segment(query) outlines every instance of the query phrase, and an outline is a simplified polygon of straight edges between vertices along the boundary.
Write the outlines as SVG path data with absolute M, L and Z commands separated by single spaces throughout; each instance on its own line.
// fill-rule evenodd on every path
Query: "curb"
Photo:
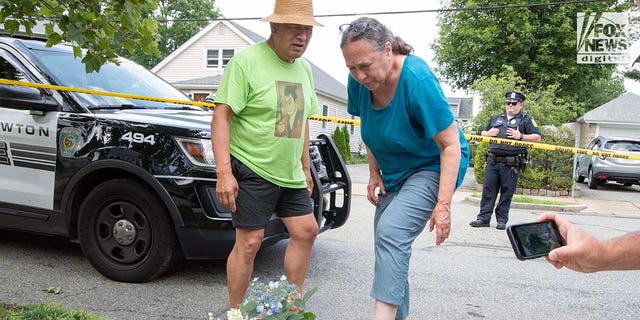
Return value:
M 528 203 L 512 202 L 510 208 L 526 209 L 541 210 L 545 211 L 568 212 L 578 212 L 584 210 L 588 206 L 579 204 L 575 205 L 554 205 L 538 204 Z M 473 203 L 479 205 L 481 199 L 478 197 L 466 196 L 465 201 Z

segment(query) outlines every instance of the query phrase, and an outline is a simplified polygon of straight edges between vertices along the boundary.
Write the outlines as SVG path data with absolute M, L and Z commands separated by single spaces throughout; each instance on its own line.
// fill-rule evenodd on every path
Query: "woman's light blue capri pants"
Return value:
M 409 285 L 408 278 L 409 262 L 412 251 L 412 244 L 418 235 L 424 230 L 436 204 L 438 193 L 440 172 L 431 171 L 417 171 L 404 184 L 399 191 L 379 196 L 379 202 L 375 214 L 374 223 L 375 265 L 373 285 L 370 294 L 374 299 L 398 306 L 396 318 L 407 318 L 409 309 Z

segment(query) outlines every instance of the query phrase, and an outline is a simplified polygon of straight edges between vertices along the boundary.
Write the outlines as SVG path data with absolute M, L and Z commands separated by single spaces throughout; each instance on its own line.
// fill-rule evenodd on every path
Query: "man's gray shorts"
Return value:
M 278 218 L 300 216 L 313 213 L 307 188 L 296 189 L 281 187 L 270 182 L 262 178 L 234 157 L 231 157 L 232 172 L 236 179 L 239 186 L 238 195 L 236 199 L 236 211 L 232 215 L 233 223 L 236 228 L 253 230 L 264 229 L 269 219 L 273 213 L 277 213 Z

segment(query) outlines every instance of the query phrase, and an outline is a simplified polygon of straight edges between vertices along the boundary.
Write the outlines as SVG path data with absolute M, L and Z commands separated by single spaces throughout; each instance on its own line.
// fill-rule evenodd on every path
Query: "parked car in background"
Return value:
M 577 158 L 575 173 L 575 177 L 578 182 L 583 183 L 586 178 L 589 189 L 596 189 L 601 184 L 611 181 L 619 183 L 625 186 L 640 185 L 640 160 L 632 160 L 613 157 L 579 154 Z M 586 149 L 597 151 L 623 153 L 640 156 L 640 139 L 598 136 L 591 141 Z

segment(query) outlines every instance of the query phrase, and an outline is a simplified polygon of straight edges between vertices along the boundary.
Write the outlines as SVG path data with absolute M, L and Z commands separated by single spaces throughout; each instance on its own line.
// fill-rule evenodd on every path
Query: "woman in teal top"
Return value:
M 375 19 L 363 17 L 341 27 L 342 34 L 341 47 L 345 62 L 350 71 L 348 86 L 348 112 L 361 118 L 361 136 L 367 146 L 370 177 L 367 189 L 368 200 L 376 207 L 374 222 L 375 244 L 375 271 L 371 294 L 375 300 L 374 319 L 406 319 L 409 309 L 409 295 L 408 272 L 412 243 L 428 223 L 430 232 L 436 229 L 436 245 L 441 244 L 449 235 L 451 223 L 450 212 L 453 193 L 463 180 L 469 158 L 469 149 L 464 135 L 456 123 L 437 79 L 423 60 L 411 54 L 412 48 Z

